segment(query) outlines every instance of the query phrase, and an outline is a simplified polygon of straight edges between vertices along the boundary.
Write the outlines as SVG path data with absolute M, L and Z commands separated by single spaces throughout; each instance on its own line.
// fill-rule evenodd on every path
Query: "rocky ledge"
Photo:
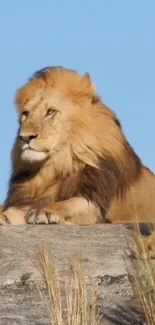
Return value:
M 45 282 L 39 267 L 39 246 L 41 242 L 51 253 L 54 259 L 56 267 L 60 275 L 61 281 L 66 276 L 72 256 L 76 255 L 80 255 L 84 258 L 85 273 L 88 279 L 93 278 L 95 282 L 97 290 L 99 311 L 103 315 L 100 322 L 106 325 L 111 324 L 134 324 L 134 318 L 136 324 L 142 324 L 139 314 L 134 309 L 135 303 L 133 299 L 133 293 L 128 276 L 127 263 L 130 262 L 130 251 L 129 247 L 132 240 L 132 231 L 123 225 L 110 225 L 101 225 L 84 227 L 74 226 L 45 225 L 32 226 L 28 225 L 24 226 L 0 226 L 0 324 L 5 325 L 50 325 L 51 323 L 45 302 L 40 293 L 41 291 L 46 298 Z

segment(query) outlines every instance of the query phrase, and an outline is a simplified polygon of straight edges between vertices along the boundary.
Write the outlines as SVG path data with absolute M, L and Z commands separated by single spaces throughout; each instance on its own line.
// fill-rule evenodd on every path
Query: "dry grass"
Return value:
M 40 251 L 41 261 L 41 265 L 43 273 L 47 286 L 49 299 L 49 303 L 47 305 L 52 325 L 97 325 L 99 321 L 96 306 L 96 295 L 95 290 L 93 285 L 92 290 L 89 297 L 85 279 L 84 266 L 82 258 L 74 257 L 69 269 L 69 273 L 63 286 L 60 283 L 58 275 L 56 271 L 54 262 L 47 249 L 41 247 Z M 64 313 L 64 306 L 66 307 Z
M 82 258 L 75 257 L 72 261 L 66 277 L 65 282 L 61 283 L 59 277 L 55 268 L 55 264 L 47 249 L 42 246 L 40 247 L 41 266 L 47 287 L 49 300 L 46 304 L 48 309 L 52 325 L 97 325 L 100 321 L 97 311 L 96 305 L 97 301 L 95 289 L 93 285 L 91 287 L 91 292 L 88 293 L 88 289 L 86 283 L 86 279 L 84 269 L 84 264 Z M 135 230 L 135 236 L 134 259 L 132 259 L 132 269 L 129 276 L 130 276 L 133 291 L 140 304 L 141 310 L 145 320 L 145 325 L 155 325 L 155 260 L 152 260 L 141 236 L 139 230 Z
M 132 264 L 133 267 L 132 272 L 133 275 L 131 279 L 131 282 L 135 296 L 138 298 L 142 311 L 144 315 L 145 319 L 147 325 L 155 325 L 155 260 L 151 260 L 148 250 L 146 250 L 146 246 L 144 244 L 144 240 L 142 239 L 140 234 L 138 230 L 136 230 L 135 233 L 135 243 L 136 243 L 134 251 L 135 258 L 133 259 Z

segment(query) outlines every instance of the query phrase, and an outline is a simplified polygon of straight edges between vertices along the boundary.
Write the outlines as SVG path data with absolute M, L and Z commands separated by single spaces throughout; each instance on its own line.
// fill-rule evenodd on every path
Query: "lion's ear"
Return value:
M 87 73 L 85 73 L 82 77 L 82 84 L 85 89 L 90 95 L 90 96 L 94 96 L 96 93 L 96 88 L 95 86 L 92 82 L 89 74 Z

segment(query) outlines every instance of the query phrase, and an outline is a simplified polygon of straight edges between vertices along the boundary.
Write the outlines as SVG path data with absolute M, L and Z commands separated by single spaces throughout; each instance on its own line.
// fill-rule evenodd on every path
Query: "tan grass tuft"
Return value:
M 52 325 L 97 325 L 99 321 L 99 317 L 97 313 L 96 302 L 97 302 L 96 293 L 94 287 L 95 286 L 91 286 L 91 292 L 88 294 L 84 269 L 84 265 L 83 261 L 81 257 L 74 257 L 70 265 L 68 275 L 66 278 L 65 284 L 61 286 L 54 262 L 47 249 L 41 246 L 40 251 L 41 261 L 41 265 L 44 277 L 47 285 L 49 300 L 48 308 L 50 315 Z

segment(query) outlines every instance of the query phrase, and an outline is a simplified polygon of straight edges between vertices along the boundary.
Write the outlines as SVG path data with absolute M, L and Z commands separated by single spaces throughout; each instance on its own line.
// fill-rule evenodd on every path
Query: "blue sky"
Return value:
M 155 81 L 155 0 L 129 0 L 80 0 L 76 1 L 66 0 L 32 0 L 20 1 L 0 0 L 0 62 L 1 84 L 1 125 L 0 130 L 1 148 L 0 171 L 0 201 L 3 202 L 6 194 L 8 181 L 11 169 L 10 158 L 10 152 L 17 129 L 17 116 L 13 100 L 16 89 L 25 82 L 34 71 L 48 65 L 62 65 L 77 70 L 81 73 L 89 72 L 104 102 L 116 112 L 121 121 L 125 133 L 129 141 L 140 156 L 143 162 L 155 172 Z

